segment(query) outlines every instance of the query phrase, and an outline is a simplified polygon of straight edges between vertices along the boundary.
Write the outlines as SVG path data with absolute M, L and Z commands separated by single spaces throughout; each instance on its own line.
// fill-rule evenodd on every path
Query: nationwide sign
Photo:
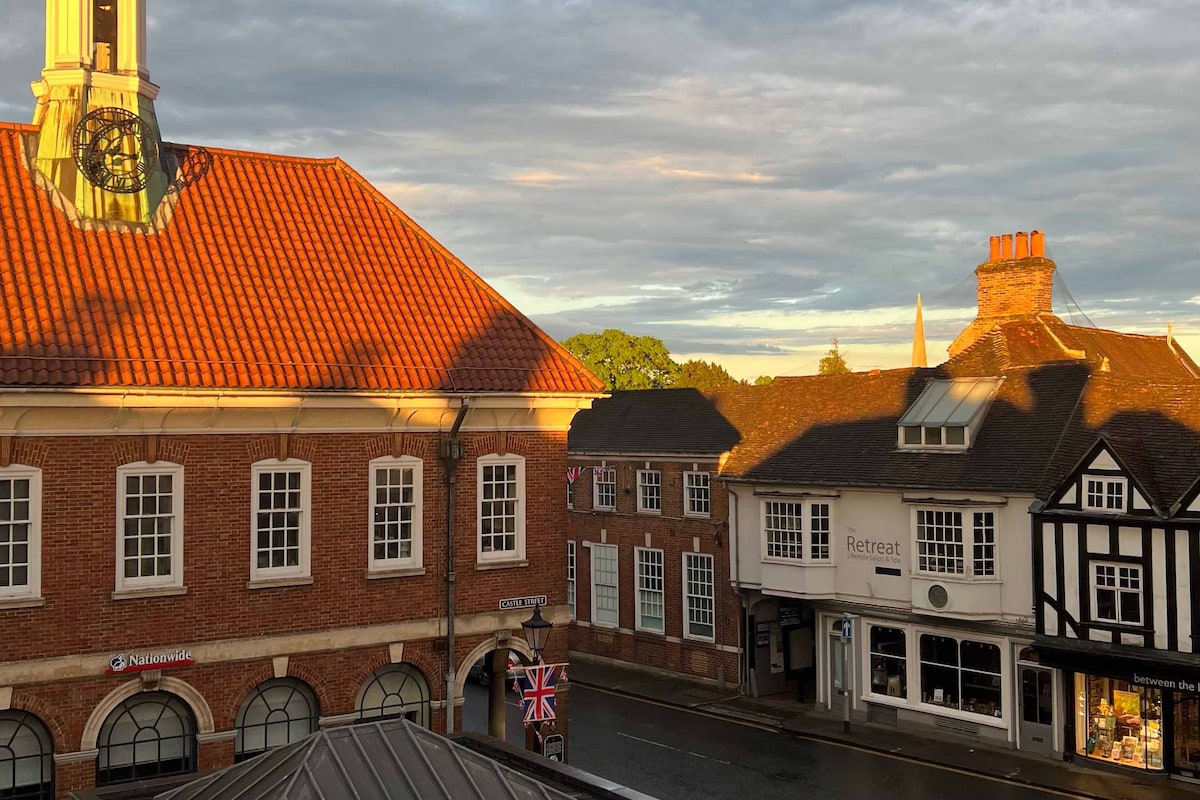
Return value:
M 547 602 L 547 595 L 537 595 L 524 597 L 501 599 L 498 604 L 499 610 L 511 610 L 525 608 L 531 608 L 539 605 L 545 606 Z
M 110 660 L 106 674 L 118 674 L 192 665 L 195 661 L 191 651 L 187 649 L 179 649 L 171 652 L 155 652 L 125 653 L 114 655 Z

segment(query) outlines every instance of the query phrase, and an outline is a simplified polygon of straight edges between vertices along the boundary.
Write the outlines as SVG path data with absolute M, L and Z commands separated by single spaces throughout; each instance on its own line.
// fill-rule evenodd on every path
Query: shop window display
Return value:
M 1002 669 L 1000 648 L 993 644 L 924 633 L 920 638 L 920 673 L 922 702 L 991 717 L 1002 717 Z
M 871 693 L 900 698 L 907 698 L 907 682 L 906 635 L 903 630 L 891 628 L 872 626 L 870 632 Z
M 1162 709 L 1161 690 L 1139 687 L 1120 680 L 1076 674 L 1075 682 L 1078 721 L 1076 726 L 1077 752 L 1090 758 L 1142 769 L 1163 770 Z

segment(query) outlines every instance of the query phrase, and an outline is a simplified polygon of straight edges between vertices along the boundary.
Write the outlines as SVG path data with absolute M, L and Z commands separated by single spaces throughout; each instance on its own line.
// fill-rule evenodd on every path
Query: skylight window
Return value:
M 980 425 L 990 402 L 1001 382 L 999 378 L 968 378 L 931 381 L 920 396 L 898 422 L 898 446 L 903 449 L 937 449 L 960 450 L 967 449 Z

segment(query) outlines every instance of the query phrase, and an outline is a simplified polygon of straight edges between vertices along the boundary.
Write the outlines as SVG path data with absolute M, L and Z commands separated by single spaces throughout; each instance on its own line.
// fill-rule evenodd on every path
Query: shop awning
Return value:
M 1200 691 L 1200 656 L 1156 650 L 1140 650 L 1103 643 L 1050 639 L 1039 639 L 1034 647 L 1042 664 L 1070 671 L 1118 679 L 1135 685 L 1178 691 Z

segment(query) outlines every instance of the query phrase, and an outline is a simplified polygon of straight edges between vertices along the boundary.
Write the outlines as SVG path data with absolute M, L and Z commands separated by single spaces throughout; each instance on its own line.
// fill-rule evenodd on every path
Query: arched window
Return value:
M 235 760 L 241 761 L 273 748 L 303 739 L 317 730 L 319 713 L 318 702 L 312 689 L 302 681 L 292 678 L 271 679 L 256 687 L 242 705 L 236 720 Z
M 419 670 L 408 664 L 394 664 L 377 669 L 360 690 L 357 706 L 360 719 L 367 720 L 403 717 L 424 727 L 429 727 L 430 694 L 427 682 Z
M 0 798 L 7 800 L 51 800 L 55 797 L 53 769 L 53 742 L 47 728 L 37 717 L 22 711 L 0 711 Z
M 109 714 L 102 726 L 98 737 L 97 786 L 131 780 L 192 772 L 196 770 L 196 721 L 193 713 L 186 703 L 177 696 L 164 692 L 148 692 L 135 695 L 125 700 Z

